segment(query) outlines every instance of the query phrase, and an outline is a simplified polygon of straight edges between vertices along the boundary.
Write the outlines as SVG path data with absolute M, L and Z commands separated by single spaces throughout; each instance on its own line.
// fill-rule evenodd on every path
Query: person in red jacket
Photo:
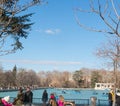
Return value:
M 1 101 L 3 105 L 4 106 L 13 106 L 12 103 L 9 103 L 10 98 L 11 97 L 7 96 L 3 98 L 2 97 Z

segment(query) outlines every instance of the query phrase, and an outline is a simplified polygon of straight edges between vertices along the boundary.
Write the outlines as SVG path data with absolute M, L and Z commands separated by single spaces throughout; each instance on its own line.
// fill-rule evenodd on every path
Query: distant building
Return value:
M 108 89 L 112 89 L 114 87 L 114 83 L 96 83 L 95 85 L 95 89 L 100 90 Z

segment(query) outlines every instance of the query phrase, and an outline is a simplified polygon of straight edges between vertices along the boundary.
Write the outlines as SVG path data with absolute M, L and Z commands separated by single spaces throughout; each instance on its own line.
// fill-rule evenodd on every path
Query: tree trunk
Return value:
M 113 106 L 117 105 L 116 104 L 116 94 L 117 82 L 117 63 L 118 62 L 114 61 L 114 97 Z

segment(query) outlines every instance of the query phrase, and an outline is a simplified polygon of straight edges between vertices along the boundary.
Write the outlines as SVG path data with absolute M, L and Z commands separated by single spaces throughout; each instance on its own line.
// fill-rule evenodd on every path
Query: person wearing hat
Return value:
M 50 97 L 49 101 L 48 106 L 57 106 L 57 104 L 56 99 L 53 93 L 50 95 Z
M 3 106 L 12 106 L 12 103 L 9 103 L 10 98 L 11 97 L 7 96 L 3 98 L 2 97 L 1 103 L 2 101 Z

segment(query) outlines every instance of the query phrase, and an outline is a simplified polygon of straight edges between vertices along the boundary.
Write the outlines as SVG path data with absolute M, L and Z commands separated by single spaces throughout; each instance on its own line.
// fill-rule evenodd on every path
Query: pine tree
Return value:
M 41 0 L 35 0 L 29 1 L 26 5 L 23 0 L 0 0 L 0 56 L 3 55 L 16 52 L 19 49 L 23 49 L 22 42 L 19 40 L 22 38 L 27 38 L 28 35 L 32 24 L 34 24 L 31 21 L 30 17 L 34 14 L 30 13 L 26 14 L 23 15 L 24 11 L 28 9 L 30 7 L 42 2 Z
M 13 68 L 12 73 L 12 77 L 13 75 L 12 80 L 13 80 L 12 83 L 13 81 L 13 86 L 16 86 L 16 81 L 17 69 L 16 64 Z

